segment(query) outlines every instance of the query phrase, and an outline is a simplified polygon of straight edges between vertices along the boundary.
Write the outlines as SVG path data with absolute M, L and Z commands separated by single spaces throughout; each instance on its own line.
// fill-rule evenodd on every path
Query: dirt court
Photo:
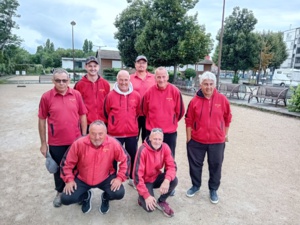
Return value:
M 159 211 L 147 214 L 137 203 L 137 192 L 125 183 L 126 194 L 123 200 L 110 202 L 110 212 L 106 216 L 98 212 L 101 190 L 94 190 L 93 207 L 89 214 L 83 214 L 78 204 L 56 208 L 52 207 L 52 201 L 55 195 L 53 176 L 48 173 L 44 165 L 45 160 L 39 150 L 40 145 L 37 124 L 37 114 L 40 97 L 44 92 L 52 88 L 52 84 L 28 84 L 24 87 L 19 87 L 15 84 L 0 85 L 0 112 L 1 116 L 0 141 L 0 192 L 1 196 L 0 209 L 0 224 L 6 225 L 15 224 L 26 224 L 37 225 L 46 224 L 143 224 L 201 224 L 205 225 L 236 224 L 300 224 L 300 120 L 284 116 L 237 106 L 232 106 L 233 119 L 229 134 L 229 141 L 226 146 L 221 185 L 218 192 L 220 200 L 218 204 L 214 205 L 210 203 L 207 182 L 208 178 L 207 163 L 203 171 L 203 184 L 200 192 L 192 198 L 187 198 L 184 193 L 191 186 L 186 153 L 184 119 L 179 122 L 176 156 L 179 183 L 174 197 L 170 197 L 168 201 L 175 212 L 175 217 L 167 218 Z M 184 96 L 186 108 L 191 97 Z

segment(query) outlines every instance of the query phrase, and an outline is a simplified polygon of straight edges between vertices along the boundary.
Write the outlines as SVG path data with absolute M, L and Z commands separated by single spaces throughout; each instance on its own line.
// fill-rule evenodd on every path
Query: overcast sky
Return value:
M 71 21 L 75 21 L 74 32 L 75 48 L 81 50 L 85 39 L 92 41 L 94 45 L 101 46 L 108 46 L 105 48 L 117 48 L 117 42 L 114 38 L 114 34 L 116 30 L 114 23 L 116 16 L 122 12 L 128 5 L 126 0 L 52 0 L 19 0 L 18 14 L 22 17 L 15 19 L 20 28 L 14 32 L 24 40 L 22 46 L 31 53 L 35 53 L 37 46 L 44 45 L 48 37 L 54 44 L 55 48 L 72 48 L 72 30 Z M 275 32 L 300 27 L 300 0 L 294 0 L 287 1 L 277 0 L 226 0 L 225 9 L 225 18 L 231 14 L 234 7 L 246 8 L 253 11 L 255 17 L 258 21 L 255 28 L 256 31 L 270 30 Z M 189 12 L 194 15 L 197 11 L 199 24 L 204 24 L 208 33 L 211 33 L 214 39 L 221 26 L 223 0 L 213 0 L 209 1 L 199 0 L 195 8 Z M 94 46 L 94 51 L 98 48 Z

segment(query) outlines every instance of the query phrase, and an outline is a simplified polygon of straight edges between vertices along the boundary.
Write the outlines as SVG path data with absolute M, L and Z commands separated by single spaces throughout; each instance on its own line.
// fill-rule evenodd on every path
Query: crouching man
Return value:
M 176 165 L 173 156 L 169 147 L 166 143 L 163 143 L 163 137 L 164 135 L 162 129 L 158 128 L 152 128 L 149 138 L 146 138 L 144 142 L 137 152 L 134 165 L 133 174 L 134 182 L 139 195 L 138 200 L 138 204 L 148 212 L 152 212 L 157 208 L 163 212 L 165 216 L 170 217 L 174 216 L 174 211 L 170 207 L 166 200 L 177 185 L 178 181 L 176 174 Z M 160 196 L 157 201 L 154 196 L 154 189 L 159 188 Z M 164 172 L 161 171 L 164 167 Z
M 105 214 L 109 211 L 109 201 L 114 200 L 119 200 L 123 198 L 125 193 L 124 186 L 121 184 L 126 180 L 129 175 L 130 169 L 130 157 L 126 151 L 115 138 L 108 136 L 106 126 L 103 121 L 97 120 L 90 124 L 88 135 L 78 139 L 73 143 L 61 162 L 61 176 L 65 183 L 65 187 L 61 198 L 62 204 L 67 205 L 75 203 L 82 203 L 82 212 L 87 213 L 91 210 L 92 206 L 91 202 L 93 193 L 90 189 L 93 188 L 98 188 L 104 191 L 101 196 L 102 203 L 99 209 L 100 213 Z M 114 168 L 113 163 L 115 159 L 119 164 L 119 169 L 117 174 Z

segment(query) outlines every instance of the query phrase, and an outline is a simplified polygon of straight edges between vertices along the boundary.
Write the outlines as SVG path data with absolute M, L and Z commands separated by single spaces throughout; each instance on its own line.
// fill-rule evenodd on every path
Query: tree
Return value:
M 92 41 L 88 41 L 88 52 L 93 52 L 93 42 Z
M 0 50 L 3 51 L 6 46 L 13 45 L 19 46 L 21 42 L 20 38 L 12 33 L 12 29 L 18 29 L 18 25 L 16 23 L 13 19 L 15 17 L 20 17 L 16 12 L 19 5 L 18 1 L 14 0 L 1 0 L 0 9 Z
M 270 31 L 266 33 L 266 39 L 270 44 L 270 52 L 274 53 L 273 54 L 273 57 L 271 63 L 270 61 L 269 67 L 273 67 L 273 71 L 277 68 L 287 59 L 288 55 L 287 48 L 285 43 L 283 40 L 283 33 L 281 32 L 272 32 Z
M 84 42 L 83 47 L 83 51 L 84 53 L 88 53 L 89 51 L 89 44 L 87 39 L 85 39 Z
M 198 0 L 153 0 L 149 10 L 152 12 L 152 17 L 147 22 L 141 34 L 137 36 L 137 41 L 135 45 L 137 52 L 147 55 L 150 64 L 156 66 L 174 66 L 174 79 L 176 79 L 177 73 L 176 69 L 178 65 L 183 64 L 183 65 L 196 63 L 211 51 L 212 41 L 210 38 L 210 34 L 205 34 L 205 27 L 198 24 L 197 19 L 197 14 L 193 16 L 188 16 L 187 12 L 194 7 Z M 144 13 L 149 13 L 148 11 L 144 11 Z
M 255 35 L 252 31 L 254 30 L 257 20 L 254 16 L 252 12 L 245 9 L 240 10 L 240 7 L 235 7 L 232 14 L 225 19 L 224 33 L 223 38 L 222 55 L 221 68 L 227 70 L 232 70 L 235 72 L 235 76 L 237 75 L 237 71 L 240 70 L 244 71 L 250 68 L 253 68 L 256 63 L 257 57 L 260 49 L 257 44 L 259 44 Z M 216 39 L 219 40 L 219 34 Z
M 149 9 L 150 5 L 149 1 L 135 0 L 131 1 L 128 1 L 128 3 L 132 3 L 124 10 L 123 10 L 121 14 L 117 16 L 114 24 L 118 30 L 114 35 L 115 39 L 118 39 L 118 47 L 122 61 L 127 67 L 134 67 L 135 59 L 139 54 L 135 48 L 135 43 L 138 36 L 142 31 L 147 21 L 150 17 L 152 13 L 149 13 Z

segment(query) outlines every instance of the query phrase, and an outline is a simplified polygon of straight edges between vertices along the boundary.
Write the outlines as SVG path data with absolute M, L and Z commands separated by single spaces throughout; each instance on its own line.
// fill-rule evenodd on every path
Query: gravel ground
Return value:
M 176 195 L 168 200 L 175 213 L 174 218 L 167 218 L 159 211 L 147 214 L 137 203 L 137 192 L 125 183 L 126 195 L 122 201 L 112 201 L 110 211 L 107 215 L 103 215 L 98 212 L 101 190 L 94 190 L 94 197 L 92 203 L 93 208 L 89 214 L 82 214 L 80 207 L 76 205 L 53 208 L 52 203 L 55 194 L 53 178 L 46 170 L 44 166 L 44 159 L 39 150 L 40 145 L 37 127 L 37 113 L 39 100 L 42 93 L 52 88 L 52 84 L 28 84 L 24 87 L 18 87 L 14 84 L 0 85 L 0 111 L 1 115 L 0 144 L 0 176 L 2 181 L 0 185 L 0 192 L 2 199 L 0 206 L 0 223 L 5 225 L 16 224 L 30 224 L 34 225 L 47 224 L 188 224 L 278 224 L 299 224 L 300 218 L 300 158 L 300 120 L 284 116 L 237 106 L 232 106 L 233 119 L 229 134 L 229 141 L 226 145 L 222 176 L 222 181 L 219 191 L 220 202 L 216 205 L 210 204 L 207 183 L 208 177 L 207 164 L 204 165 L 203 182 L 200 193 L 191 198 L 185 197 L 185 192 L 191 185 L 188 168 L 185 143 L 185 128 L 183 119 L 179 123 L 176 155 L 179 183 L 176 191 Z M 191 96 L 184 96 L 185 105 L 187 106 Z

